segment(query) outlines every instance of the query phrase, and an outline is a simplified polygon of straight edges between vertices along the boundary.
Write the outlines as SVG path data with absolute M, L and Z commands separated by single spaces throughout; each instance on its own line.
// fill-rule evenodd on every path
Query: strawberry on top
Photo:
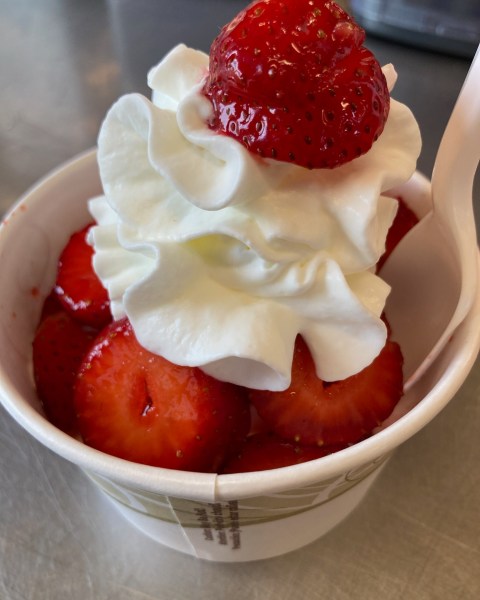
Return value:
M 309 168 L 332 168 L 343 164 L 367 152 L 383 130 L 389 111 L 390 99 L 386 81 L 379 64 L 371 52 L 363 46 L 365 32 L 336 3 L 326 0 L 256 0 L 223 29 L 211 46 L 209 73 L 203 91 L 213 104 L 214 114 L 210 124 L 212 128 L 238 140 L 254 153 Z

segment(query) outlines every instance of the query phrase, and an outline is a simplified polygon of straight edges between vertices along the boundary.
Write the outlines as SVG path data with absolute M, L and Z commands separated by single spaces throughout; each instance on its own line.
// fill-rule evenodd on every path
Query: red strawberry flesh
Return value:
M 313 360 L 303 338 L 298 337 L 295 348 L 292 372 L 292 383 L 286 391 L 278 392 L 251 390 L 250 397 L 260 417 L 279 435 L 294 442 L 310 445 L 349 444 L 354 443 L 369 435 L 384 420 L 390 415 L 403 392 L 402 356 L 398 344 L 389 340 L 378 357 L 367 367 L 359 373 L 343 380 L 327 384 L 317 377 Z
M 80 324 L 63 311 L 57 311 L 50 314 L 46 314 L 38 328 L 33 343 L 33 365 L 34 377 L 38 395 L 43 404 L 47 418 L 59 428 L 68 433 L 75 434 L 77 430 L 73 399 L 73 388 L 76 375 L 84 356 L 96 335 L 94 331 Z
M 185 470 L 215 472 L 245 438 L 250 424 L 250 413 L 247 395 L 243 388 L 213 379 L 197 368 L 180 367 L 140 347 L 128 320 L 122 320 L 107 327 L 98 338 L 82 365 L 76 382 L 75 401 L 80 431 L 85 442 L 97 449 L 115 456 L 143 464 Z
M 110 305 L 107 292 L 94 271 L 92 263 L 94 249 L 88 243 L 86 238 L 91 224 L 72 235 L 62 252 L 59 259 L 55 291 L 65 310 L 74 318 L 90 326 L 100 328 L 107 324 L 111 320 Z
M 386 240 L 385 252 L 377 263 L 376 268 L 379 271 L 390 255 L 396 246 L 407 233 L 418 223 L 419 219 L 412 209 L 407 204 L 402 197 L 398 197 L 398 210 L 394 220 L 388 232 Z
M 304 446 L 281 438 L 273 433 L 260 433 L 250 436 L 238 453 L 230 459 L 223 469 L 222 473 L 240 473 L 267 470 L 295 465 L 319 458 L 340 450 L 344 446 Z

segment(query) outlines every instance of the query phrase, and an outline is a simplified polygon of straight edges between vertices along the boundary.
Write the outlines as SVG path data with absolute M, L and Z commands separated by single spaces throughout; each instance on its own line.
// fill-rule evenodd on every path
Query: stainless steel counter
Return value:
M 124 522 L 76 468 L 47 451 L 25 433 L 0 408 L 0 600 L 68 600 L 224 599 L 270 599 L 393 600 L 408 599 L 477 600 L 480 596 L 480 364 L 477 364 L 461 391 L 439 417 L 397 451 L 366 500 L 346 521 L 318 542 L 289 555 L 260 563 L 222 565 L 199 562 L 155 544 Z M 145 72 L 179 41 L 206 51 L 218 28 L 247 3 L 235 0 L 0 0 L 0 208 L 2 212 L 40 176 L 66 159 L 94 145 L 98 128 L 106 109 L 120 94 L 132 91 L 147 93 Z M 382 63 L 394 62 L 400 77 L 393 96 L 410 104 L 422 128 L 424 145 L 418 168 L 430 175 L 438 142 L 468 67 L 468 61 L 372 39 L 368 42 Z

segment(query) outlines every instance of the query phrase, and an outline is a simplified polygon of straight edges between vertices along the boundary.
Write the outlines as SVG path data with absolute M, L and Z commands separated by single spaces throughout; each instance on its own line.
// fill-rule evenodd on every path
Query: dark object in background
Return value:
M 472 57 L 480 41 L 480 0 L 350 0 L 350 11 L 361 26 L 371 33 L 394 40 L 459 56 Z

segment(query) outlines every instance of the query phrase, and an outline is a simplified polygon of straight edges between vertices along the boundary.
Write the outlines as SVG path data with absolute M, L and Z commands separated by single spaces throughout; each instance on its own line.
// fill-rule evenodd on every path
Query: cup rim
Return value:
M 222 474 L 196 473 L 142 465 L 105 454 L 88 446 L 58 429 L 36 410 L 15 388 L 4 365 L 0 364 L 0 399 L 6 410 L 21 426 L 46 447 L 83 469 L 114 480 L 125 485 L 150 492 L 205 501 L 229 500 L 268 494 L 309 485 L 342 474 L 386 456 L 430 422 L 449 402 L 463 383 L 474 363 L 480 348 L 480 293 L 477 293 L 474 305 L 464 322 L 457 328 L 450 342 L 456 348 L 453 358 L 434 386 L 407 414 L 374 435 L 349 447 L 327 456 L 297 465 L 264 471 L 234 474 Z M 45 186 L 64 181 L 79 173 L 92 176 L 97 172 L 96 149 L 92 148 L 74 157 L 50 171 L 21 196 L 5 216 L 0 227 L 0 254 L 8 245 L 8 241 L 22 221 L 21 214 L 7 228 L 3 224 L 22 206 L 34 207 Z M 414 186 L 424 186 L 430 182 L 418 172 L 413 177 Z

